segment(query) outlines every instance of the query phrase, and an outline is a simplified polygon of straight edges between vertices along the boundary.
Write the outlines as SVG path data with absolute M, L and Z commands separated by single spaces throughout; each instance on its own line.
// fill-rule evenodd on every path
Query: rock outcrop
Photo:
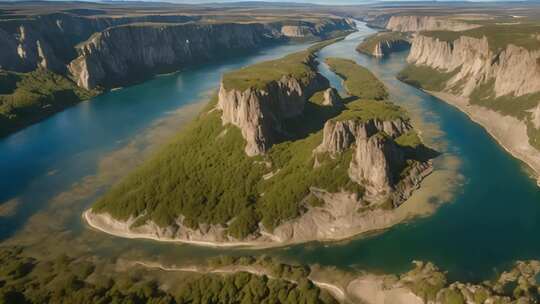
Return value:
M 446 72 L 457 72 L 447 83 L 447 89 L 464 97 L 469 97 L 474 90 L 481 85 L 493 82 L 493 90 L 496 97 L 507 95 L 519 96 L 540 91 L 540 70 L 539 65 L 540 51 L 532 51 L 512 45 L 507 45 L 504 49 L 495 51 L 490 48 L 487 37 L 477 38 L 462 36 L 451 42 L 442 41 L 436 38 L 422 35 L 417 35 L 413 40 L 410 54 L 407 59 L 409 63 L 428 66 Z
M 329 106 L 337 106 L 341 104 L 342 102 L 341 98 L 339 94 L 335 88 L 328 88 L 323 94 L 323 98 L 322 105 Z
M 390 16 L 385 28 L 393 31 L 406 32 L 433 31 L 443 30 L 456 31 L 463 31 L 479 27 L 478 25 L 457 20 L 453 20 L 446 17 L 424 16 L 411 15 L 407 16 Z
M 405 40 L 382 40 L 376 44 L 372 53 L 371 54 L 372 56 L 380 58 L 383 57 L 388 56 L 390 53 L 405 50 L 410 46 L 409 42 Z
M 352 146 L 358 139 L 365 139 L 379 132 L 383 132 L 393 138 L 396 138 L 412 129 L 411 125 L 407 120 L 401 119 L 397 119 L 393 121 L 383 121 L 376 119 L 366 121 L 352 120 L 336 121 L 330 120 L 325 123 L 323 131 L 323 142 L 317 147 L 316 152 L 321 153 L 327 152 L 331 154 L 341 153 Z
M 308 98 L 315 92 L 328 87 L 328 80 L 318 73 L 313 73 L 311 78 L 306 83 L 289 76 L 284 76 L 278 81 L 273 81 L 267 84 L 265 89 L 249 88 L 244 91 L 234 89 L 228 89 L 222 84 L 219 91 L 217 108 L 222 111 L 222 120 L 224 124 L 230 123 L 240 128 L 243 136 L 247 143 L 245 149 L 247 155 L 252 156 L 265 153 L 279 138 L 286 135 L 282 125 L 282 120 L 300 115 Z
M 378 133 L 368 138 L 358 138 L 356 141 L 356 147 L 349 169 L 349 175 L 352 180 L 361 185 L 364 185 L 366 192 L 365 196 L 368 201 L 380 201 L 381 197 L 389 196 L 394 186 L 397 182 L 399 174 L 403 168 L 405 163 L 404 155 L 391 138 L 382 133 Z

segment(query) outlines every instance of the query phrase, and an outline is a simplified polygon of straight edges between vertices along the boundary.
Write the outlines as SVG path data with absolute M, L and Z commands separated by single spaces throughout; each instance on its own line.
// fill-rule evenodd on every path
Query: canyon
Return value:
M 293 21 L 280 17 L 258 19 L 257 15 L 246 21 L 234 16 L 208 16 L 200 11 L 196 14 L 183 10 L 162 14 L 155 12 L 131 14 L 130 9 L 125 13 L 120 13 L 112 8 L 108 10 L 69 10 L 46 13 L 32 11 L 27 14 L 16 12 L 0 20 L 0 44 L 4 46 L 0 55 L 0 79 L 4 85 L 0 90 L 0 136 L 6 136 L 36 122 L 44 119 L 78 102 L 88 99 L 108 90 L 141 82 L 157 74 L 168 73 L 249 52 L 253 52 L 263 47 L 292 41 L 318 40 L 354 30 L 354 26 L 350 19 L 326 15 L 315 18 L 300 17 Z

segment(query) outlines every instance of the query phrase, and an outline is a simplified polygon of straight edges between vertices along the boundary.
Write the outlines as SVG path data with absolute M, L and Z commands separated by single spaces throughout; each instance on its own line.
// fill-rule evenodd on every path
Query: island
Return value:
M 214 246 L 282 246 L 287 244 L 317 240 L 338 240 L 352 237 L 361 233 L 386 228 L 404 219 L 397 211 L 432 170 L 431 159 L 436 156 L 436 152 L 424 146 L 406 111 L 389 100 L 387 89 L 370 71 L 349 60 L 329 57 L 326 64 L 341 77 L 350 96 L 342 99 L 317 70 L 317 52 L 328 44 L 335 43 L 335 39 L 316 44 L 308 49 L 276 60 L 260 63 L 225 74 L 218 93 L 196 119 L 172 143 L 113 188 L 84 213 L 84 219 L 92 227 L 114 235 L 131 238 L 140 238 Z

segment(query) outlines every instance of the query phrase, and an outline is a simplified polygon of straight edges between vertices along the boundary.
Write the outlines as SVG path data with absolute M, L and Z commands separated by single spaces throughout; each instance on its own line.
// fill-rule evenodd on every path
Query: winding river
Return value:
M 427 197 L 430 204 L 437 205 L 443 202 L 434 214 L 409 221 L 382 232 L 338 243 L 311 243 L 270 250 L 227 250 L 117 238 L 88 229 L 81 221 L 80 214 L 104 191 L 152 153 L 196 114 L 212 91 L 216 89 L 223 73 L 255 62 L 276 58 L 307 47 L 301 44 L 270 47 L 258 52 L 155 78 L 142 84 L 114 91 L 80 104 L 0 141 L 0 203 L 0 239 L 7 244 L 24 244 L 45 252 L 68 251 L 117 258 L 143 258 L 173 263 L 196 260 L 221 254 L 264 254 L 280 256 L 288 260 L 347 268 L 389 272 L 408 271 L 412 260 L 430 260 L 448 272 L 452 279 L 479 280 L 490 278 L 516 260 L 540 258 L 540 242 L 536 242 L 536 236 L 540 234 L 540 191 L 522 163 L 511 157 L 481 128 L 456 109 L 432 96 L 398 81 L 394 77 L 404 66 L 407 52 L 396 53 L 382 61 L 355 53 L 355 47 L 363 38 L 375 31 L 358 22 L 358 31 L 340 42 L 325 48 L 318 54 L 321 58 L 336 56 L 350 58 L 369 68 L 388 86 L 393 100 L 407 108 L 421 125 L 424 136 L 444 155 L 434 164 L 439 171 L 452 171 L 452 175 L 440 179 L 441 187 L 452 189 L 452 195 Z M 321 71 L 342 91 L 340 80 L 322 65 Z

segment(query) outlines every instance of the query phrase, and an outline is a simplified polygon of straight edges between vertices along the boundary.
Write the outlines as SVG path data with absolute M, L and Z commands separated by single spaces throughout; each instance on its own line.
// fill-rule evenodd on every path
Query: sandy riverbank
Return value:
M 527 127 L 525 123 L 513 117 L 503 115 L 495 111 L 483 107 L 469 104 L 469 99 L 442 92 L 426 91 L 428 93 L 440 99 L 457 108 L 469 116 L 471 120 L 479 124 L 508 152 L 513 156 L 528 165 L 533 172 L 539 186 L 540 186 L 540 152 L 529 144 L 529 139 L 527 133 Z
M 366 274 L 350 282 L 347 287 L 347 292 L 353 299 L 366 304 L 384 304 L 388 303 L 397 304 L 422 304 L 425 302 L 410 290 L 404 287 L 397 286 L 387 287 L 384 282 L 384 277 L 370 274 Z

